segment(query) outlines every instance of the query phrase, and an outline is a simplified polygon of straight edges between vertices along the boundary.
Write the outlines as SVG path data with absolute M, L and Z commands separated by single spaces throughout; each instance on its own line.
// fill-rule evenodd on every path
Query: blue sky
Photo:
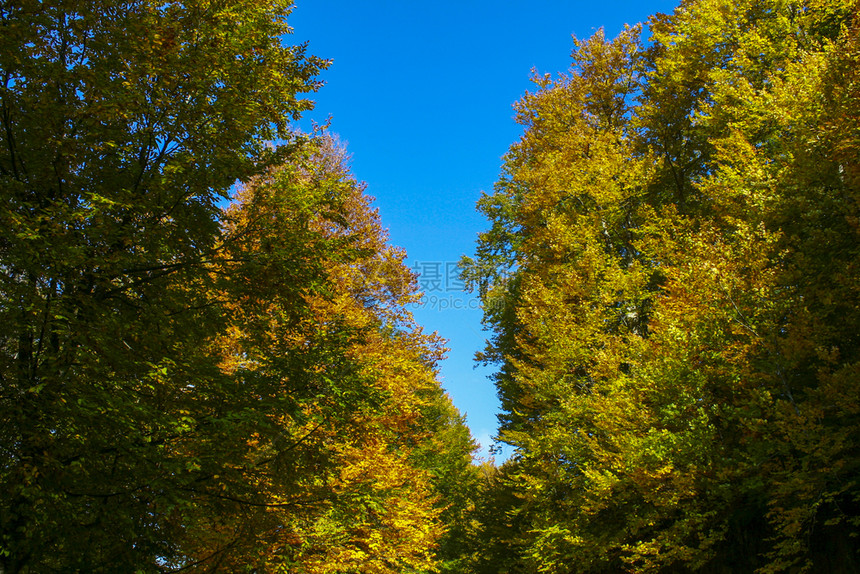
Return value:
M 573 34 L 584 39 L 602 27 L 612 38 L 626 25 L 643 21 L 654 12 L 671 12 L 678 2 L 665 0 L 592 2 L 537 0 L 526 2 L 475 0 L 416 2 L 404 0 L 298 0 L 289 22 L 295 31 L 288 43 L 309 42 L 309 53 L 334 61 L 322 77 L 326 84 L 313 98 L 317 108 L 302 121 L 303 127 L 332 118 L 331 128 L 347 145 L 356 177 L 367 183 L 367 193 L 374 196 L 392 243 L 406 249 L 410 266 L 421 273 L 427 302 L 414 311 L 418 323 L 448 339 L 449 355 L 441 366 L 441 381 L 482 446 L 483 457 L 495 431 L 498 402 L 492 382 L 487 377 L 492 368 L 474 367 L 473 354 L 483 348 L 487 333 L 482 332 L 478 303 L 445 273 L 465 254 L 473 255 L 477 235 L 488 225 L 474 207 L 483 190 L 490 192 L 500 173 L 503 153 L 522 135 L 511 106 L 531 87 L 531 70 L 555 74 L 569 69 Z

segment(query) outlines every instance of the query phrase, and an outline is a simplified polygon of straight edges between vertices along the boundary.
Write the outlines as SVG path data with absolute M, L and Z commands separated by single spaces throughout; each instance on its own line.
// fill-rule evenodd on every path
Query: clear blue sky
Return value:
M 295 31 L 288 43 L 309 42 L 309 53 L 334 61 L 322 77 L 326 84 L 313 98 L 317 107 L 301 124 L 307 128 L 311 118 L 321 123 L 331 116 L 333 129 L 348 145 L 355 176 L 368 184 L 368 193 L 374 196 L 392 243 L 406 249 L 409 265 L 422 272 L 427 301 L 414 315 L 427 331 L 437 331 L 448 340 L 449 354 L 441 366 L 441 381 L 482 446 L 483 457 L 496 429 L 497 397 L 487 368 L 474 366 L 473 353 L 483 348 L 486 333 L 482 332 L 477 302 L 445 274 L 465 254 L 473 255 L 477 235 L 487 224 L 474 208 L 482 190 L 491 191 L 500 171 L 502 156 L 522 132 L 514 121 L 512 105 L 530 88 L 531 69 L 555 74 L 569 69 L 573 34 L 584 39 L 602 27 L 612 38 L 626 25 L 643 21 L 654 12 L 671 12 L 678 2 L 665 0 L 582 2 L 578 1 L 440 0 L 432 3 L 401 0 L 298 0 L 290 22 Z

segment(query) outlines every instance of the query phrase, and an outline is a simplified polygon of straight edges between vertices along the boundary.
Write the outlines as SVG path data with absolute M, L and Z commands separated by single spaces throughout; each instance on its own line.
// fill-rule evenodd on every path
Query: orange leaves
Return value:
M 344 572 L 393 573 L 406 569 L 433 570 L 438 542 L 445 530 L 440 517 L 443 505 L 435 491 L 441 487 L 433 466 L 424 466 L 425 451 L 437 448 L 433 434 L 461 422 L 453 419 L 441 424 L 432 415 L 442 397 L 433 367 L 444 351 L 437 336 L 423 334 L 404 307 L 416 291 L 412 275 L 403 263 L 403 252 L 389 246 L 377 214 L 342 162 L 345 154 L 326 136 L 306 141 L 298 157 L 245 187 L 227 213 L 224 267 L 215 269 L 232 323 L 220 338 L 221 370 L 243 389 L 251 438 L 245 441 L 244 466 L 236 469 L 253 495 L 217 494 L 247 511 L 213 519 L 205 507 L 198 510 L 200 534 L 189 533 L 188 553 L 199 557 L 225 546 L 223 564 L 255 564 L 262 572 L 297 567 L 308 573 Z

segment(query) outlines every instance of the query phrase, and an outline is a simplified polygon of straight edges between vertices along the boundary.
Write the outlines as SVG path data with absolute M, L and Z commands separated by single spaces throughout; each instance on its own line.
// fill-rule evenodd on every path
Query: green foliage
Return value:
M 236 180 L 257 175 L 284 156 L 291 146 L 269 147 L 264 141 L 287 136 L 286 121 L 311 105 L 297 96 L 317 88 L 313 77 L 325 63 L 281 43 L 290 3 L 102 2 L 5 2 L 0 9 L 0 114 L 3 136 L 0 157 L 2 292 L 0 353 L 3 466 L 0 470 L 0 563 L 5 571 L 157 571 L 155 556 L 168 562 L 176 553 L 170 516 L 193 503 L 198 489 L 211 483 L 220 463 L 208 451 L 189 458 L 187 443 L 207 444 L 217 453 L 229 385 L 211 358 L 211 334 L 223 328 L 226 318 L 216 293 L 213 263 L 220 255 L 219 203 Z M 241 406 L 229 406 L 230 416 L 241 422 Z
M 431 571 L 458 555 L 453 533 L 465 520 L 472 440 L 435 378 L 435 363 L 444 353 L 439 339 L 421 333 L 404 307 L 417 296 L 402 252 L 389 246 L 376 214 L 345 166 L 343 151 L 328 137 L 294 135 L 287 124 L 312 105 L 300 95 L 318 88 L 315 76 L 327 63 L 283 42 L 290 1 L 152 2 L 8 2 L 0 4 L 0 200 L 0 321 L 0 569 L 4 572 L 368 572 Z M 445 521 L 455 525 L 440 550 Z

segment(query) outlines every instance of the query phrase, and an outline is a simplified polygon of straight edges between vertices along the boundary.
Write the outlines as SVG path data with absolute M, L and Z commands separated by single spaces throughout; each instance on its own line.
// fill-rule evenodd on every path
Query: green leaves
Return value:
M 267 147 L 265 140 L 288 136 L 285 120 L 310 105 L 297 97 L 317 87 L 313 77 L 325 63 L 281 44 L 289 4 L 124 2 L 15 2 L 3 7 L 0 37 L 0 117 L 4 142 L 0 149 L 0 258 L 0 315 L 6 327 L 0 341 L 0 410 L 4 422 L 0 437 L 5 463 L 0 473 L 0 535 L 9 555 L 0 563 L 5 571 L 159 570 L 154 557 L 170 562 L 177 553 L 171 513 L 188 506 L 207 485 L 213 466 L 229 463 L 236 440 L 226 441 L 221 460 L 212 452 L 230 386 L 212 357 L 212 338 L 226 327 L 226 314 L 212 273 L 214 261 L 222 256 L 219 202 L 236 182 L 262 172 L 292 146 Z M 257 59 L 236 57 L 253 51 Z

